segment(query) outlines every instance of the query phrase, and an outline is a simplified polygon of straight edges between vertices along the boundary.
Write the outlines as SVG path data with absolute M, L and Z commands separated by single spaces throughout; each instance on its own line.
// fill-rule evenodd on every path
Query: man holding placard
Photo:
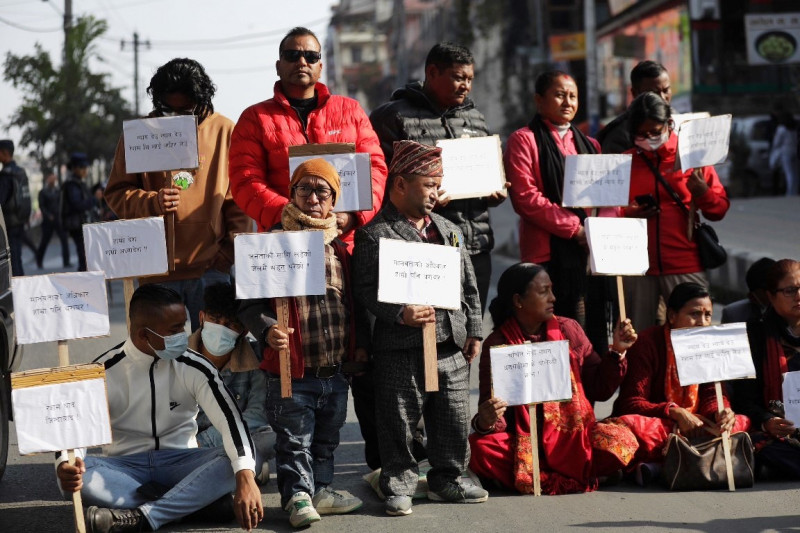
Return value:
M 275 65 L 279 78 L 274 87 L 274 97 L 247 108 L 240 117 L 231 139 L 230 168 L 232 191 L 237 204 L 257 222 L 260 231 L 268 230 L 281 221 L 284 206 L 290 202 L 288 148 L 295 145 L 334 143 L 356 143 L 356 152 L 371 154 L 373 208 L 369 211 L 347 212 L 336 213 L 337 226 L 345 242 L 351 247 L 355 228 L 368 222 L 380 208 L 383 199 L 386 176 L 386 166 L 377 138 L 367 117 L 356 100 L 333 94 L 319 80 L 322 70 L 321 44 L 313 32 L 307 28 L 295 27 L 279 43 L 279 58 Z
M 276 434 L 276 464 L 278 488 L 281 495 L 281 507 L 290 512 L 290 524 L 294 527 L 303 527 L 320 520 L 320 515 L 349 513 L 362 507 L 362 500 L 330 489 L 334 472 L 334 453 L 339 443 L 339 432 L 347 416 L 348 383 L 345 373 L 352 372 L 351 361 L 366 362 L 367 353 L 356 339 L 357 328 L 368 328 L 366 321 L 358 321 L 351 293 L 350 258 L 345 243 L 338 238 L 337 219 L 332 210 L 341 191 L 339 175 L 334 167 L 321 157 L 303 162 L 297 167 L 290 182 L 291 200 L 284 208 L 279 229 L 289 231 L 318 231 L 323 233 L 325 270 L 325 292 L 321 295 L 295 296 L 287 299 L 288 329 L 277 323 L 277 307 L 283 304 L 282 299 L 260 299 L 244 300 L 240 310 L 241 319 L 255 335 L 267 345 L 261 367 L 267 374 L 266 406 L 268 419 Z M 280 351 L 290 349 L 291 396 L 282 396 Z
M 234 399 L 223 383 L 214 366 L 199 354 L 188 349 L 183 302 L 178 294 L 170 289 L 153 284 L 140 287 L 132 296 L 130 304 L 130 333 L 126 342 L 98 358 L 105 366 L 113 442 L 104 449 L 106 457 L 88 456 L 77 459 L 75 466 L 69 465 L 65 454 L 56 458 L 59 486 L 66 493 L 79 491 L 89 507 L 86 514 L 87 530 L 93 533 L 140 531 L 148 527 L 154 530 L 199 510 L 218 500 L 222 502 L 234 491 L 233 508 L 240 526 L 249 531 L 263 518 L 261 495 L 255 481 L 255 448 Z M 195 438 L 199 405 L 222 435 L 224 447 L 197 449 Z
M 469 400 L 469 363 L 479 354 L 482 323 L 476 282 L 468 251 L 462 246 L 463 236 L 458 227 L 432 211 L 437 201 L 442 175 L 441 148 L 428 146 L 411 141 L 399 141 L 394 144 L 394 154 L 390 170 L 390 199 L 373 221 L 357 232 L 354 254 L 354 291 L 356 298 L 376 317 L 372 338 L 376 400 L 375 410 L 382 469 L 379 487 L 387 499 L 385 509 L 388 515 L 399 516 L 411 514 L 411 497 L 416 489 L 418 473 L 409 436 L 424 414 L 428 438 L 428 457 L 432 468 L 427 476 L 429 500 L 474 503 L 486 501 L 489 494 L 478 486 L 460 484 L 459 479 L 466 467 Z M 378 301 L 379 242 L 382 238 L 455 247 L 460 247 L 460 310 L 438 310 L 430 306 L 393 304 Z M 439 388 L 438 392 L 425 392 L 422 326 L 426 324 L 434 324 Z
M 214 111 L 212 100 L 216 89 L 200 63 L 190 59 L 174 59 L 157 69 L 148 86 L 154 109 L 148 117 L 166 117 L 178 115 L 195 115 L 197 119 L 197 143 L 199 155 L 199 168 L 189 171 L 163 171 L 128 173 L 126 167 L 125 142 L 120 140 L 104 197 L 112 210 L 121 218 L 139 218 L 162 215 L 175 217 L 174 236 L 167 236 L 174 244 L 175 270 L 165 275 L 145 278 L 147 283 L 162 283 L 181 294 L 188 309 L 193 331 L 199 327 L 198 314 L 201 308 L 205 282 L 230 281 L 229 273 L 233 262 L 233 235 L 249 231 L 252 223 L 233 201 L 228 178 L 227 159 L 233 121 Z M 172 136 L 166 142 L 175 142 Z
M 474 57 L 466 47 L 443 41 L 435 45 L 429 52 L 425 62 L 425 81 L 410 83 L 394 92 L 390 101 L 375 109 L 369 117 L 380 140 L 387 163 L 392 162 L 394 141 L 407 140 L 433 145 L 439 140 L 489 136 L 489 130 L 483 115 L 468 96 L 471 90 L 474 73 Z M 435 211 L 460 227 L 466 239 L 463 245 L 469 252 L 479 289 L 482 309 L 484 309 L 491 277 L 491 251 L 494 245 L 494 235 L 490 224 L 489 207 L 495 207 L 505 200 L 507 194 L 504 189 L 486 197 L 451 200 L 444 188 L 440 190 Z

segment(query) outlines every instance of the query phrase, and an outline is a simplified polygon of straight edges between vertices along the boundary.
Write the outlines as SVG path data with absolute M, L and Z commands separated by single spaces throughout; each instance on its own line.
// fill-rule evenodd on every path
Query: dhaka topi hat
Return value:
M 340 177 L 335 167 L 323 158 L 313 158 L 305 161 L 297 167 L 292 175 L 289 186 L 290 191 L 304 176 L 314 176 L 325 180 L 330 186 L 334 193 L 333 205 L 340 196 Z
M 429 177 L 443 177 L 442 160 L 441 155 L 442 151 L 439 147 L 421 144 L 414 141 L 404 140 L 393 142 L 393 155 L 389 171 L 389 176 L 402 175 L 415 175 Z

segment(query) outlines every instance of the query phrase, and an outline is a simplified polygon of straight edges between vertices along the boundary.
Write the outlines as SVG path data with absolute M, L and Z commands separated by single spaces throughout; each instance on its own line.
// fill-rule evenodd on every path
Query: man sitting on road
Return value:
M 129 338 L 122 344 L 94 360 L 105 364 L 109 409 L 113 441 L 104 450 L 107 457 L 85 456 L 81 449 L 74 466 L 68 465 L 65 453 L 57 457 L 57 476 L 64 494 L 80 491 L 84 502 L 90 506 L 86 513 L 87 532 L 96 533 L 117 533 L 152 530 L 184 517 L 234 493 L 233 506 L 239 525 L 248 532 L 264 518 L 261 494 L 255 482 L 255 450 L 245 424 L 233 398 L 213 365 L 199 354 L 188 349 L 184 303 L 174 290 L 150 283 L 137 289 L 131 298 Z M 222 435 L 224 447 L 197 449 L 196 442 L 198 404 Z M 161 486 L 169 488 L 163 495 L 152 495 Z

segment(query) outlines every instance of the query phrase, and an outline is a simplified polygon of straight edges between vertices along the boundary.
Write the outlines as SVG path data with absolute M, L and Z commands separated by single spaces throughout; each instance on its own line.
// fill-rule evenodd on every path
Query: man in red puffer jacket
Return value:
M 282 40 L 279 47 L 280 57 L 276 64 L 279 79 L 274 88 L 274 97 L 247 108 L 242 114 L 233 132 L 229 156 L 229 173 L 234 201 L 258 224 L 259 230 L 267 230 L 279 222 L 283 208 L 289 201 L 289 170 L 288 151 L 290 146 L 317 143 L 355 143 L 357 152 L 371 154 L 372 189 L 373 206 L 371 211 L 337 213 L 337 224 L 348 247 L 352 249 L 354 229 L 369 222 L 381 206 L 387 174 L 387 168 L 379 142 L 367 116 L 356 100 L 332 94 L 325 85 L 318 82 L 322 69 L 321 46 L 315 34 L 306 28 L 298 27 L 291 30 Z

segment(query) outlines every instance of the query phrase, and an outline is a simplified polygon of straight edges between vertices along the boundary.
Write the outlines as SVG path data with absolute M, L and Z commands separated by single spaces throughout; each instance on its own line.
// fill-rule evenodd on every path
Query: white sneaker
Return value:
M 316 510 L 320 515 L 335 514 L 345 514 L 356 510 L 362 507 L 363 503 L 359 498 L 341 493 L 326 487 L 322 489 L 313 497 L 312 501 Z
M 314 522 L 321 520 L 320 516 L 314 507 L 310 496 L 304 492 L 299 492 L 294 494 L 286 505 L 285 510 L 291 512 L 289 520 L 291 525 L 297 528 L 307 526 Z

